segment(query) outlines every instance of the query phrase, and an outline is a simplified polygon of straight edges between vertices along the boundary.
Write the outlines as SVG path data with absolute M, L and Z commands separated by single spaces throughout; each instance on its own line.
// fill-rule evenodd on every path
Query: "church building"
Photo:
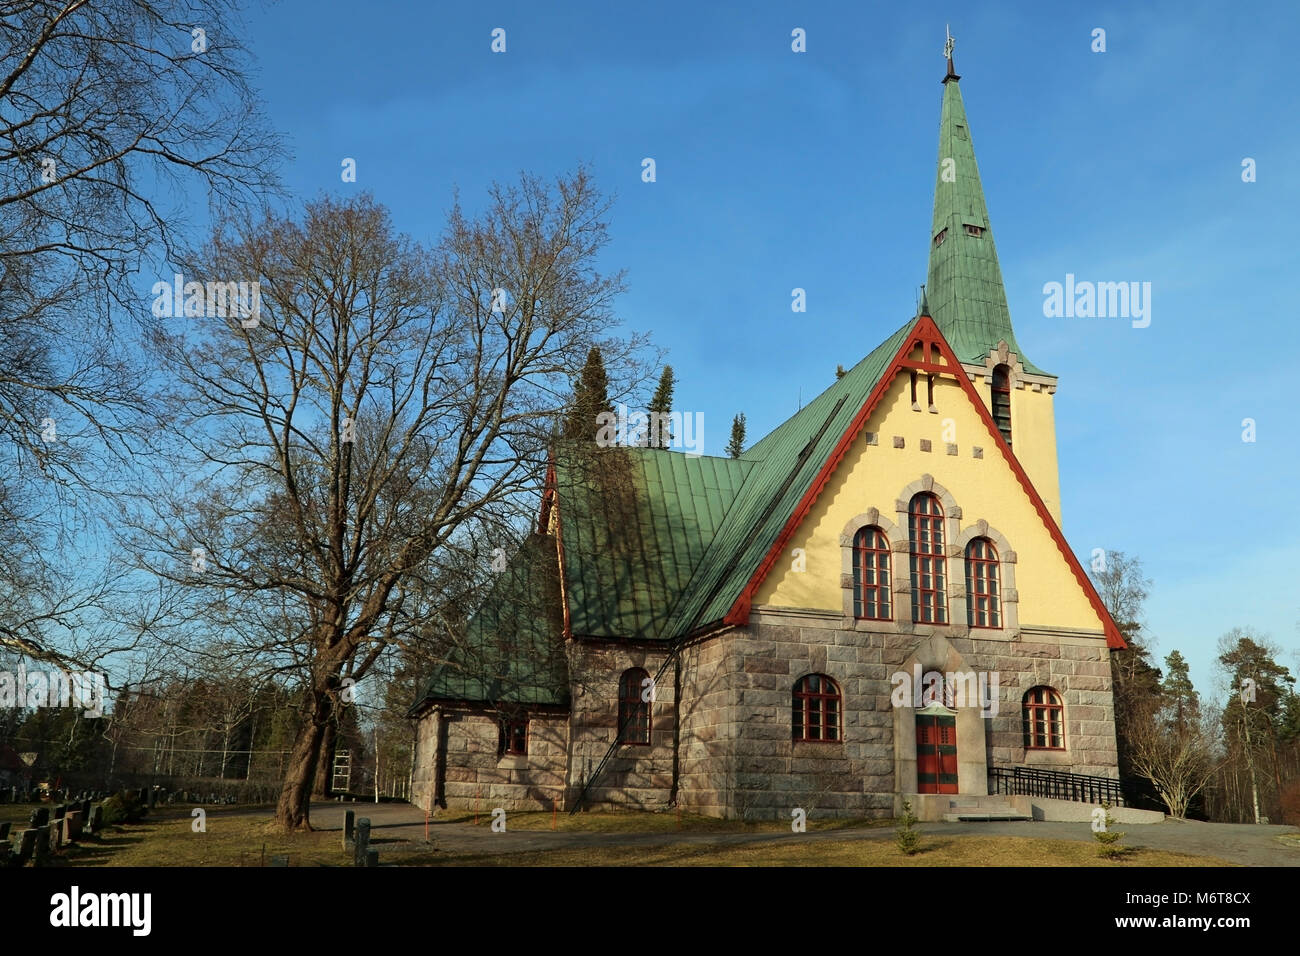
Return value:
M 1126 646 L 1087 574 L 1062 534 L 1054 411 L 1058 379 L 1023 352 L 1013 330 L 967 118 L 950 50 L 943 91 L 928 271 L 919 311 L 801 410 L 734 459 L 634 447 L 555 448 L 534 533 L 514 556 L 410 712 L 418 727 L 413 800 L 426 809 L 670 808 L 729 818 L 789 820 L 797 807 L 811 816 L 888 817 L 908 799 L 923 819 L 939 819 L 958 808 L 995 807 L 1043 816 L 1019 795 L 1033 791 L 1089 801 L 1118 779 L 1110 652 Z

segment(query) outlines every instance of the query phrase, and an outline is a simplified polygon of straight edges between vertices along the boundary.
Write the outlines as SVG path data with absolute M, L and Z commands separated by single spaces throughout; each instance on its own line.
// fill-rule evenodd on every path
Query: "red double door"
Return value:
M 954 716 L 918 714 L 916 718 L 917 734 L 917 769 L 919 793 L 947 793 L 956 794 L 958 789 L 957 751 Z

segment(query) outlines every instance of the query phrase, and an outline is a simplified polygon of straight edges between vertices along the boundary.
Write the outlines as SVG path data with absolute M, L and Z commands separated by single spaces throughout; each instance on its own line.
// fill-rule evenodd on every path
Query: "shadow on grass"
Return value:
M 49 862 L 50 867 L 86 867 L 103 866 L 119 850 L 127 846 L 144 842 L 144 834 L 133 834 L 126 831 L 105 832 L 98 837 L 65 846 Z

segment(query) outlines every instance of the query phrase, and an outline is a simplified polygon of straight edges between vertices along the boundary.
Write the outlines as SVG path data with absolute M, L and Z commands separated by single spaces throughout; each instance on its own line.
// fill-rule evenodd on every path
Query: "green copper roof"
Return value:
M 466 701 L 493 706 L 524 705 L 567 705 L 569 697 L 567 663 L 565 654 L 556 544 L 555 537 L 531 534 L 497 578 L 483 602 L 425 686 L 414 711 L 423 703 L 444 700 Z
M 881 378 L 917 320 L 911 319 L 852 369 L 737 459 L 688 456 L 671 450 L 623 447 L 574 451 L 561 445 L 556 454 L 556 481 L 571 629 L 574 636 L 670 640 L 721 620 L 743 590 L 830 453 Z
M 754 463 L 735 500 L 670 622 L 668 633 L 673 636 L 686 634 L 721 620 L 736 601 L 832 451 L 890 365 L 917 320 L 911 319 L 810 403 L 744 453 L 743 458 Z
M 748 460 L 686 455 L 672 450 L 629 447 L 587 448 L 577 455 L 567 448 L 556 449 L 556 481 L 572 634 L 577 635 L 661 640 L 670 637 L 669 619 L 706 554 L 754 463 Z
M 1015 340 L 995 246 L 958 79 L 950 74 L 944 83 L 937 171 L 926 290 L 931 315 L 960 360 L 983 364 L 990 351 L 1004 339 L 1028 372 L 1049 375 L 1029 361 Z M 979 236 L 968 234 L 967 225 L 979 228 Z

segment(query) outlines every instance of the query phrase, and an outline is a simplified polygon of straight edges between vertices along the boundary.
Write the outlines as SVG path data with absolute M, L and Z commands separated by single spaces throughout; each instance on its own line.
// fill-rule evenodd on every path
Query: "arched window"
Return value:
M 890 553 L 888 540 L 880 528 L 871 526 L 860 529 L 855 535 L 853 551 L 854 611 L 855 618 L 873 620 L 891 620 L 890 591 Z
M 928 493 L 919 493 L 912 498 L 909 508 L 910 563 L 913 621 L 919 623 L 947 623 L 946 593 L 946 560 L 944 555 L 943 510 L 938 498 Z
M 1009 369 L 1005 364 L 994 367 L 991 392 L 992 402 L 992 416 L 1007 445 L 1011 446 L 1011 395 Z
M 967 546 L 965 555 L 966 585 L 968 600 L 968 625 L 974 628 L 1001 628 L 1001 615 L 999 585 L 999 568 L 997 551 L 991 541 L 983 537 L 973 539 Z
M 841 700 L 839 688 L 832 679 L 824 675 L 815 674 L 802 677 L 794 686 L 792 701 L 792 739 L 796 742 L 835 742 L 841 740 L 840 723 Z
M 1027 749 L 1065 749 L 1063 708 L 1060 697 L 1052 687 L 1038 686 L 1027 691 L 1023 698 L 1024 744 Z
M 652 684 L 646 682 L 650 680 L 648 673 L 641 668 L 630 668 L 621 675 L 619 686 L 619 742 L 625 744 L 647 745 L 651 743 L 651 714 Z
M 503 757 L 509 755 L 527 755 L 527 736 L 528 721 L 526 716 L 500 717 L 499 724 L 498 756 Z

